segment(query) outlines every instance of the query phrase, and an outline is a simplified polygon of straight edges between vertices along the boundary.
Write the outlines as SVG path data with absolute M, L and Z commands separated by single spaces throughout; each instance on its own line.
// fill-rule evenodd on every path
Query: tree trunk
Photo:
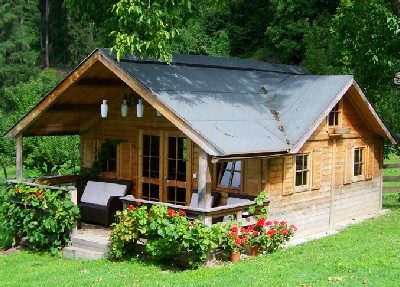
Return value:
M 49 68 L 49 15 L 50 9 L 49 4 L 49 0 L 46 0 L 45 6 L 45 67 L 48 68 Z
M 3 162 L 1 162 L 2 169 L 3 169 L 4 176 L 7 180 L 8 176 L 7 171 L 5 166 Z

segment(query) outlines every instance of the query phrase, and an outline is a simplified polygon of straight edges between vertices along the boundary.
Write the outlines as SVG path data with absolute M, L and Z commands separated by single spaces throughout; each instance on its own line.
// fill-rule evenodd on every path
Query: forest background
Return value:
M 101 0 L 0 0 L 0 171 L 6 177 L 13 177 L 9 170 L 15 161 L 15 141 L 1 136 L 9 129 L 67 74 L 97 47 L 113 47 L 121 55 L 131 52 L 144 56 L 150 56 L 169 61 L 172 52 L 243 58 L 298 65 L 315 74 L 353 74 L 370 101 L 394 135 L 400 135 L 400 87 L 394 84 L 393 79 L 396 73 L 400 71 L 400 0 L 196 0 Z M 29 177 L 45 174 L 59 174 L 79 171 L 79 136 L 65 137 L 34 137 L 23 140 L 25 176 Z M 386 145 L 386 151 L 400 151 Z

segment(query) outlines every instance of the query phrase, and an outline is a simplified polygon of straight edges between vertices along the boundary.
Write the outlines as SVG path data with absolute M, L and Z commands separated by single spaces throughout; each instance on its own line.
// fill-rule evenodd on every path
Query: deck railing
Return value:
M 189 218 L 197 218 L 209 225 L 211 225 L 213 221 L 213 218 L 219 218 L 221 219 L 226 216 L 233 216 L 233 218 L 239 221 L 242 221 L 244 225 L 249 225 L 254 223 L 254 218 L 250 216 L 245 218 L 243 217 L 244 213 L 247 213 L 248 208 L 252 206 L 256 206 L 256 201 L 251 201 L 247 202 L 215 207 L 211 208 L 202 208 L 179 205 L 168 203 L 151 201 L 140 199 L 135 198 L 130 195 L 121 198 L 123 202 L 124 210 L 131 204 L 137 203 L 139 202 L 147 206 L 159 205 L 164 206 L 171 209 L 178 210 L 183 210 Z M 264 201 L 263 206 L 269 206 L 269 201 Z

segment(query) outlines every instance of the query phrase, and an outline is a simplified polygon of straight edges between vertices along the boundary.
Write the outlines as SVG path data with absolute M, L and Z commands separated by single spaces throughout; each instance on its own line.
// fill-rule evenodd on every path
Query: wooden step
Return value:
M 90 250 L 87 249 L 74 246 L 68 246 L 63 249 L 63 256 L 66 258 L 75 259 L 96 260 L 100 259 L 107 258 L 107 252 L 102 252 Z

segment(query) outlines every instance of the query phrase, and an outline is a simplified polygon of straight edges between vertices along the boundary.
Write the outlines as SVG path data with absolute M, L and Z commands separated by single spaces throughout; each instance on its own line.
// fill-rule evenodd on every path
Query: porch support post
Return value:
M 18 180 L 22 180 L 23 174 L 23 160 L 22 147 L 23 141 L 22 134 L 21 134 L 16 137 L 16 179 Z
M 198 206 L 201 208 L 211 208 L 211 175 L 210 168 L 211 162 L 209 156 L 205 151 L 201 150 L 200 152 L 199 159 L 198 183 Z M 203 220 L 207 225 L 211 225 L 212 222 L 211 217 L 204 217 Z

